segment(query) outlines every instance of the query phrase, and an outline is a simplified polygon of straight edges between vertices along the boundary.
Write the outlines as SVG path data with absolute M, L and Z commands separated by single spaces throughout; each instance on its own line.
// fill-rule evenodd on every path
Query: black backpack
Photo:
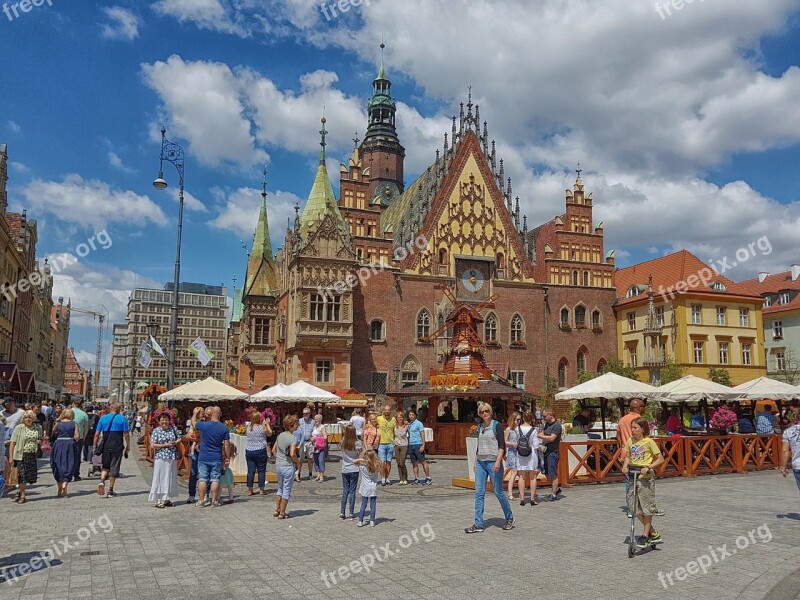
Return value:
M 519 456 L 527 457 L 532 455 L 532 450 L 532 443 L 531 445 L 530 437 L 534 430 L 533 426 L 527 434 L 522 434 L 521 429 L 522 428 L 518 428 L 518 438 L 517 452 Z

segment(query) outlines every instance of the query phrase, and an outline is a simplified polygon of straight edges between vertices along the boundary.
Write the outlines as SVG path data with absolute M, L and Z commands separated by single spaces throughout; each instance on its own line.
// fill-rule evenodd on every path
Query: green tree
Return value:
M 728 386 L 732 386 L 730 375 L 727 369 L 722 369 L 710 368 L 708 374 L 708 378 L 716 383 Z
M 635 368 L 631 366 L 626 366 L 618 359 L 611 359 L 605 367 L 604 372 L 612 372 L 624 377 L 626 377 L 638 381 L 639 377 L 635 370 Z
M 595 378 L 600 374 L 590 372 L 585 370 L 580 370 L 578 376 L 575 382 L 575 385 L 579 385 Z
M 555 399 L 555 395 L 558 391 L 558 382 L 556 378 L 548 374 L 545 378 L 545 384 L 540 397 L 536 404 L 541 409 L 554 407 Z
M 686 369 L 678 364 L 673 357 L 666 357 L 666 366 L 660 370 L 661 384 L 663 385 L 684 377 L 686 374 Z

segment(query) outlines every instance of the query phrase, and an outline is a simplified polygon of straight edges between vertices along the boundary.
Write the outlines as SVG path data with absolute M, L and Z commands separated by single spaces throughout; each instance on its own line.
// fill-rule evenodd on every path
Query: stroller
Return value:
M 92 455 L 91 462 L 87 473 L 87 477 L 100 476 L 102 469 L 102 455 L 95 455 L 93 452 Z

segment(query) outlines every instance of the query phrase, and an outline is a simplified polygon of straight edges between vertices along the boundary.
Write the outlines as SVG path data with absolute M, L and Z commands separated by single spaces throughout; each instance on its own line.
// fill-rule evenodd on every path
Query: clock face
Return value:
M 466 291 L 473 293 L 480 291 L 484 287 L 485 282 L 483 274 L 478 270 L 474 268 L 469 268 L 462 274 L 462 283 Z

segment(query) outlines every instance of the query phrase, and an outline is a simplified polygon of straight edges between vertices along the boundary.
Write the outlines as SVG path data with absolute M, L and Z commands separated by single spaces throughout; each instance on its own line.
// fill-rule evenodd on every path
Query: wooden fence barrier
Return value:
M 779 468 L 782 439 L 780 434 L 759 435 L 755 434 L 731 434 L 723 435 L 685 436 L 654 439 L 666 461 L 656 470 L 658 477 L 693 477 L 699 475 L 723 473 L 745 473 L 750 471 Z M 604 483 L 625 480 L 621 471 L 623 462 L 622 449 L 616 440 L 588 440 L 573 442 L 561 441 L 558 474 L 560 483 L 565 486 L 586 483 Z M 576 447 L 586 448 L 584 452 L 578 451 Z M 574 465 L 570 468 L 570 456 Z

